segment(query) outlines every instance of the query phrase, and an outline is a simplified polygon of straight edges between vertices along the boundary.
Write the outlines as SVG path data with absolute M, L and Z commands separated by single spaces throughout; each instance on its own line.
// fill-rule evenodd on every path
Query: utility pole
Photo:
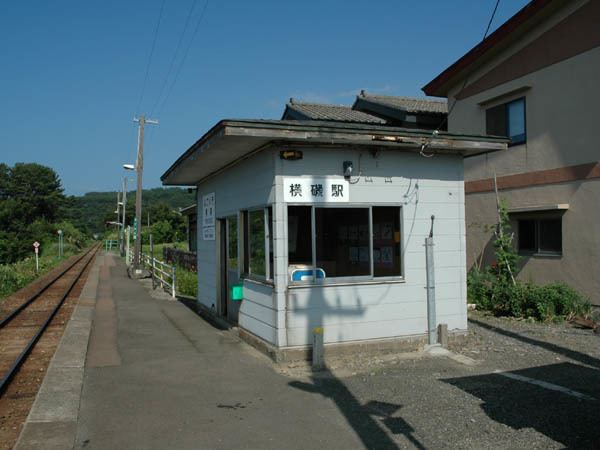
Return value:
M 143 156 L 144 136 L 144 128 L 145 124 L 158 124 L 158 120 L 146 119 L 143 115 L 138 118 L 134 118 L 134 121 L 138 123 L 138 147 L 136 165 L 137 182 L 136 197 L 136 220 L 137 224 L 136 237 L 134 248 L 133 273 L 134 277 L 142 274 L 141 261 L 141 227 L 142 219 L 141 215 L 142 197 Z
M 120 249 L 122 257 L 125 253 L 125 242 L 126 220 L 127 186 L 127 177 L 123 177 L 122 184 L 122 215 L 121 238 L 121 247 Z
M 117 223 L 121 224 L 120 223 L 121 218 L 120 209 L 120 205 L 121 201 L 120 194 L 117 190 L 117 206 L 116 210 L 117 218 Z

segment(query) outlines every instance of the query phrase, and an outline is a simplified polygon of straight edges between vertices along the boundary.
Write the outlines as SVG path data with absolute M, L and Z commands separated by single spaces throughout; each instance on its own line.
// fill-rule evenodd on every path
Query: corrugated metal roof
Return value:
M 381 105 L 405 111 L 411 114 L 447 114 L 448 110 L 447 103 L 445 100 L 436 100 L 425 98 L 418 98 L 398 96 L 372 95 L 363 91 L 357 96 L 357 101 L 362 100 Z
M 286 106 L 282 119 L 311 120 L 319 120 L 345 122 L 360 123 L 387 124 L 386 120 L 361 111 L 354 110 L 350 107 L 342 105 L 335 105 L 327 104 L 298 102 L 291 99 Z

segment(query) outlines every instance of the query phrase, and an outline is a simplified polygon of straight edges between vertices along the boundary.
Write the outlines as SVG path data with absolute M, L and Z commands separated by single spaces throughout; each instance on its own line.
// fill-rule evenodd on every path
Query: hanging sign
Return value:
M 348 181 L 344 179 L 331 177 L 309 178 L 304 178 L 296 177 L 294 178 L 284 178 L 284 201 L 290 203 L 318 203 L 345 202 L 349 202 L 349 185 Z

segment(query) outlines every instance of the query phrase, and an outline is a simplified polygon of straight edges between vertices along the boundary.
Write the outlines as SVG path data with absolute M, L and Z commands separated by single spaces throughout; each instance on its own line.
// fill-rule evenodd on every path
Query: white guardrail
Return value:
M 150 256 L 150 255 L 142 253 L 140 256 L 143 264 L 150 272 L 153 280 L 153 287 L 160 285 L 163 289 L 171 294 L 172 298 L 176 298 L 176 265 L 170 265 Z M 132 264 L 133 257 L 132 252 L 129 252 L 128 257 L 128 264 Z

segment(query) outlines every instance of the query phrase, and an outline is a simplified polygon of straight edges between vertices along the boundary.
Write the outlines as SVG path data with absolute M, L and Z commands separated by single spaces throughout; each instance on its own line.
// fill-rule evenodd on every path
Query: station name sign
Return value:
M 284 201 L 288 203 L 318 203 L 345 202 L 349 202 L 349 183 L 345 179 L 330 177 L 299 177 L 289 178 L 285 177 L 283 182 L 284 196 Z

